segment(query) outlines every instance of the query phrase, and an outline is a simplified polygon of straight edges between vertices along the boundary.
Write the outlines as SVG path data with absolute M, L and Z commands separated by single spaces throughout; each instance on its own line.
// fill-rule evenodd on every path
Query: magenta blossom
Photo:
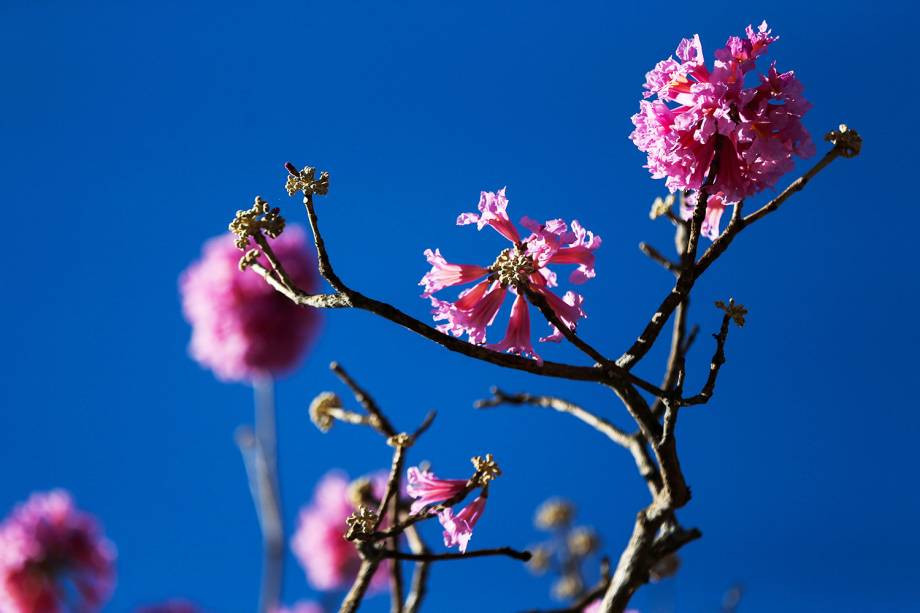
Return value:
M 410 510 L 413 514 L 420 512 L 424 507 L 445 501 L 461 493 L 467 486 L 467 480 L 461 479 L 439 479 L 432 472 L 415 467 L 410 467 L 407 472 L 407 482 L 406 491 L 409 496 L 415 498 Z
M 240 251 L 235 245 L 233 236 L 229 234 L 209 240 L 204 246 L 202 259 L 194 263 L 181 274 L 180 283 L 184 315 L 193 327 L 190 351 L 193 358 L 213 371 L 220 380 L 247 381 L 263 376 L 285 372 L 294 368 L 317 335 L 319 320 L 318 310 L 301 308 L 277 292 L 257 275 L 239 270 Z M 313 291 L 318 283 L 315 263 L 303 231 L 296 227 L 289 227 L 276 239 L 269 241 L 274 252 L 295 284 L 306 291 Z M 258 259 L 265 267 L 270 267 L 263 256 Z
M 457 225 L 476 224 L 479 230 L 488 225 L 511 242 L 512 246 L 502 251 L 491 267 L 448 263 L 438 251 L 425 250 L 425 255 L 432 267 L 419 283 L 425 288 L 422 297 L 430 299 L 434 321 L 447 321 L 437 326 L 440 331 L 458 336 L 467 334 L 471 343 L 482 344 L 486 342 L 486 330 L 494 321 L 509 293 L 515 296 L 505 339 L 486 346 L 496 351 L 505 351 L 541 360 L 532 347 L 527 292 L 541 296 L 564 325 L 574 330 L 579 319 L 587 317 L 581 307 L 583 297 L 569 290 L 561 297 L 550 289 L 557 286 L 557 275 L 549 268 L 548 264 L 571 264 L 577 266 L 569 277 L 570 282 L 580 284 L 594 277 L 595 250 L 601 245 L 601 239 L 573 220 L 569 226 L 561 219 L 549 220 L 542 225 L 526 217 L 520 221 L 532 233 L 523 239 L 508 216 L 505 188 L 495 193 L 482 191 L 477 213 L 464 213 L 457 218 Z M 446 287 L 476 282 L 473 286 L 463 290 L 453 302 L 438 299 L 432 295 Z M 551 333 L 539 340 L 558 342 L 564 335 L 551 324 Z
M 481 495 L 455 515 L 453 509 L 449 508 L 440 512 L 438 518 L 444 530 L 443 534 L 445 546 L 449 547 L 458 546 L 461 553 L 465 553 L 475 525 L 484 511 L 487 499 L 485 495 Z
M 66 611 L 92 612 L 100 610 L 111 595 L 115 582 L 115 548 L 103 537 L 94 518 L 76 509 L 69 494 L 61 489 L 49 492 L 33 494 L 26 503 L 19 506 L 0 525 L 0 610 L 4 613 L 62 613 Z
M 349 498 L 349 480 L 345 474 L 338 471 L 330 471 L 317 483 L 311 503 L 301 509 L 296 530 L 291 540 L 291 548 L 303 567 L 310 585 L 317 590 L 333 590 L 345 588 L 354 580 L 361 562 L 353 544 L 345 539 L 346 519 L 355 509 Z M 384 564 L 371 581 L 371 590 L 378 591 L 387 586 L 387 572 Z M 378 498 L 382 497 L 387 475 L 380 473 L 372 477 L 374 492 Z
M 815 146 L 800 120 L 811 106 L 802 96 L 802 86 L 792 71 L 779 74 L 774 62 L 756 86 L 744 87 L 745 76 L 755 68 L 755 61 L 775 40 L 764 21 L 756 31 L 749 26 L 746 30 L 746 39 L 730 36 L 725 47 L 716 51 L 712 71 L 706 67 L 699 35 L 681 41 L 675 53 L 680 61 L 669 58 L 658 63 L 646 76 L 644 97 L 657 99 L 640 101 L 640 112 L 631 118 L 635 128 L 630 137 L 639 149 L 647 154 L 649 170 L 654 178 L 665 178 L 670 191 L 700 189 L 715 161 L 718 142 L 718 171 L 712 191 L 722 193 L 725 201 L 735 202 L 773 186 L 779 177 L 793 168 L 793 156 L 806 157 L 814 155 Z

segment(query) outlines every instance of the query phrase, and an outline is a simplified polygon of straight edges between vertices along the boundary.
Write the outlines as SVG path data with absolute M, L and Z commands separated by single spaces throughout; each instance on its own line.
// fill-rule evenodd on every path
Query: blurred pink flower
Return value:
M 487 498 L 481 495 L 455 515 L 451 507 L 439 513 L 439 520 L 444 530 L 443 534 L 445 547 L 459 546 L 460 552 L 465 553 L 475 525 L 483 513 L 485 508 Z
M 458 217 L 457 225 L 476 224 L 479 230 L 489 225 L 513 244 L 502 251 L 491 267 L 448 263 L 438 251 L 425 250 L 425 255 L 432 267 L 419 283 L 425 290 L 422 297 L 431 299 L 433 320 L 447 322 L 436 326 L 440 331 L 458 336 L 467 335 L 472 344 L 486 343 L 486 331 L 495 319 L 509 292 L 516 295 L 505 339 L 487 346 L 496 351 L 505 351 L 541 360 L 532 347 L 526 289 L 541 295 L 564 324 L 574 330 L 579 319 L 587 316 L 581 308 L 582 296 L 570 291 L 561 297 L 551 290 L 557 283 L 557 277 L 548 264 L 571 264 L 577 266 L 568 279 L 573 283 L 582 283 L 594 277 L 595 250 L 601 245 L 601 239 L 573 220 L 570 227 L 560 218 L 540 224 L 526 217 L 520 223 L 532 232 L 523 240 L 508 216 L 505 189 L 494 192 L 482 192 L 477 213 L 464 213 Z M 454 302 L 439 299 L 431 295 L 442 289 L 473 282 L 477 284 L 462 291 Z M 560 341 L 563 335 L 551 325 L 551 333 L 539 341 Z
M 345 539 L 346 519 L 355 509 L 349 498 L 349 480 L 345 474 L 339 471 L 330 471 L 320 481 L 315 488 L 312 501 L 300 511 L 295 532 L 291 540 L 291 548 L 303 567 L 310 585 L 317 590 L 334 590 L 350 586 L 357 573 L 361 561 L 353 544 Z M 371 581 L 371 591 L 379 591 L 388 585 L 386 566 L 382 565 Z M 382 497 L 386 479 L 386 474 L 378 473 L 371 477 L 376 497 Z
M 774 62 L 756 87 L 744 87 L 745 76 L 755 68 L 755 61 L 776 40 L 764 21 L 756 31 L 748 26 L 745 39 L 731 36 L 723 49 L 716 50 L 713 70 L 706 69 L 699 35 L 681 41 L 676 51 L 679 62 L 669 58 L 657 64 L 646 76 L 644 97 L 657 99 L 640 101 L 640 110 L 632 119 L 635 129 L 629 137 L 648 157 L 647 167 L 654 178 L 665 178 L 670 191 L 700 189 L 714 160 L 716 142 L 721 138 L 718 171 L 712 190 L 722 192 L 726 201 L 735 202 L 773 186 L 779 178 L 794 167 L 793 156 L 806 157 L 814 154 L 815 146 L 800 120 L 811 106 L 802 96 L 803 87 L 792 72 L 778 73 Z
M 248 381 L 265 375 L 282 373 L 295 367 L 317 334 L 320 321 L 318 311 L 297 306 L 272 288 L 258 275 L 238 269 L 238 262 L 243 254 L 234 244 L 235 236 L 227 234 L 213 239 L 204 245 L 202 258 L 187 268 L 180 277 L 180 289 L 184 314 L 193 328 L 190 349 L 191 356 L 205 367 L 211 368 L 219 379 L 227 381 Z M 294 283 L 306 291 L 314 291 L 318 284 L 315 261 L 302 229 L 289 226 L 276 240 L 269 239 L 273 250 Z M 263 255 L 259 260 L 264 266 L 269 267 Z
M 35 493 L 0 524 L 0 610 L 4 613 L 61 613 L 65 611 L 91 612 L 100 610 L 111 595 L 115 582 L 115 548 L 103 537 L 94 518 L 76 509 L 69 494 L 61 489 L 45 493 Z
M 273 610 L 272 613 L 324 613 L 324 609 L 318 604 L 314 602 L 300 601 L 289 607 L 278 607 Z
M 414 467 L 410 467 L 407 472 L 407 479 L 406 492 L 410 497 L 415 498 L 410 509 L 411 513 L 418 513 L 427 505 L 439 503 L 454 497 L 465 489 L 468 481 L 464 479 L 438 479 L 433 472 Z

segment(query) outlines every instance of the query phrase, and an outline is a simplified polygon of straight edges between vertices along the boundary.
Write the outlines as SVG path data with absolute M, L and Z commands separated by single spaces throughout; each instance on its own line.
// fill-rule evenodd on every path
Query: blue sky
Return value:
M 646 217 L 650 202 L 665 189 L 642 169 L 644 158 L 627 139 L 645 71 L 672 52 L 681 37 L 699 32 L 708 56 L 726 37 L 766 18 L 782 39 L 771 48 L 780 69 L 796 69 L 814 106 L 805 123 L 817 138 L 843 120 L 864 134 L 865 151 L 857 160 L 836 162 L 776 215 L 747 232 L 699 285 L 691 319 L 709 333 L 719 322 L 711 301 L 734 296 L 751 310 L 747 327 L 730 334 L 727 363 L 712 404 L 686 411 L 679 429 L 683 465 L 695 496 L 681 517 L 706 535 L 684 552 L 685 567 L 674 581 L 642 591 L 635 602 L 645 611 L 716 611 L 723 592 L 737 581 L 746 585 L 744 612 L 916 610 L 919 536 L 910 523 L 920 513 L 915 448 L 920 422 L 912 393 L 918 336 L 910 310 L 918 298 L 914 211 L 903 181 L 913 173 L 912 80 L 904 76 L 916 12 L 905 3 L 823 2 L 732 6 L 586 3 L 309 3 L 61 2 L 8 0 L 0 5 L 0 62 L 7 86 L 0 103 L 7 262 L 0 392 L 0 507 L 3 513 L 34 490 L 63 486 L 102 521 L 119 550 L 119 584 L 110 611 L 182 595 L 216 612 L 250 611 L 257 599 L 260 542 L 232 430 L 251 418 L 250 389 L 219 383 L 187 357 L 188 328 L 180 313 L 175 279 L 207 238 L 223 231 L 233 212 L 260 194 L 302 223 L 301 208 L 283 192 L 285 160 L 329 169 L 334 188 L 322 205 L 323 226 L 338 272 L 355 288 L 424 318 L 427 305 L 417 297 L 425 247 L 437 247 L 460 260 L 492 261 L 499 237 L 452 225 L 457 214 L 474 208 L 480 190 L 507 186 L 514 216 L 577 218 L 604 238 L 595 280 L 584 288 L 589 318 L 579 330 L 591 343 L 614 356 L 628 346 L 672 281 L 635 248 L 640 239 L 669 248 L 669 227 Z M 625 425 L 627 417 L 612 395 L 595 386 L 532 377 L 465 360 L 362 312 L 332 312 L 308 361 L 278 386 L 285 514 L 291 520 L 327 467 L 341 467 L 356 475 L 387 465 L 388 449 L 367 432 L 343 427 L 323 436 L 307 421 L 306 406 L 316 392 L 339 388 L 325 365 L 339 359 L 406 429 L 435 407 L 441 415 L 411 460 L 431 459 L 445 472 L 466 472 L 470 456 L 491 450 L 505 468 L 475 537 L 478 546 L 527 545 L 540 537 L 529 525 L 534 507 L 553 494 L 573 499 L 581 519 L 602 531 L 606 551 L 617 557 L 647 496 L 627 454 L 565 415 L 511 410 L 477 413 L 470 406 L 492 386 L 565 396 Z M 548 584 L 507 559 L 436 567 L 429 611 L 510 611 L 549 605 Z M 691 387 L 704 378 L 712 343 L 704 333 L 691 357 Z M 287 572 L 286 600 L 311 594 L 293 561 Z M 663 358 L 659 351 L 642 363 L 642 375 L 658 379 Z M 547 359 L 584 361 L 565 346 L 544 348 Z M 385 610 L 380 598 L 367 611 Z

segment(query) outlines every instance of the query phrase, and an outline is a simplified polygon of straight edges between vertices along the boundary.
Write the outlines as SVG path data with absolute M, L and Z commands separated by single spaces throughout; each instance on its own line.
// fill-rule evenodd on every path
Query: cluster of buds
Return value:
M 280 214 L 280 208 L 272 207 L 264 200 L 260 196 L 256 196 L 252 207 L 247 210 L 238 210 L 234 218 L 229 225 L 229 230 L 237 236 L 236 243 L 237 248 L 244 250 L 249 246 L 249 239 L 264 231 L 270 238 L 277 238 L 285 229 L 285 220 Z M 248 257 L 249 253 L 243 258 Z
M 825 141 L 833 143 L 843 157 L 850 158 L 855 157 L 860 153 L 862 144 L 862 138 L 856 131 L 850 128 L 845 124 L 840 124 L 837 130 L 830 131 L 824 136 Z
M 347 531 L 344 537 L 348 540 L 362 539 L 371 536 L 374 532 L 377 521 L 377 515 L 369 506 L 362 505 L 354 512 L 346 518 Z
M 316 169 L 312 167 L 307 166 L 298 171 L 294 165 L 289 162 L 284 165 L 289 173 L 286 183 L 285 188 L 289 195 L 292 196 L 298 192 L 302 192 L 305 198 L 314 194 L 319 195 L 325 195 L 328 193 L 329 181 L 329 172 L 323 171 L 320 175 L 319 180 L 315 178 Z
M 551 534 L 546 541 L 530 548 L 533 555 L 528 564 L 531 571 L 537 574 L 551 572 L 559 575 L 552 587 L 552 595 L 559 600 L 577 600 L 585 595 L 586 588 L 582 569 L 585 561 L 600 548 L 600 540 L 595 530 L 585 526 L 573 526 L 575 507 L 567 501 L 555 498 L 546 501 L 537 510 L 534 520 L 535 527 Z

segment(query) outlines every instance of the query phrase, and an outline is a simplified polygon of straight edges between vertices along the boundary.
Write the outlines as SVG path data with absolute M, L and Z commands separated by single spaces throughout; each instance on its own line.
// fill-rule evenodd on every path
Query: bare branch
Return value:
M 359 607 L 374 575 L 376 571 L 380 561 L 379 559 L 363 559 L 354 582 L 351 588 L 343 601 L 338 613 L 354 613 Z
M 727 339 L 729 325 L 732 318 L 730 314 L 726 313 L 723 317 L 719 332 L 713 335 L 716 341 L 716 349 L 711 360 L 709 373 L 706 381 L 700 392 L 694 396 L 681 400 L 681 404 L 687 406 L 706 403 L 712 397 L 720 370 L 725 361 L 724 347 Z
M 418 613 L 427 591 L 427 583 L 430 567 L 430 563 L 426 561 L 418 561 L 415 565 L 410 590 L 406 600 L 404 609 L 405 613 Z M 418 554 L 425 554 L 429 553 L 428 548 L 422 540 L 417 530 L 414 526 L 408 526 L 404 532 L 409 546 L 413 553 Z
M 388 437 L 395 436 L 397 432 L 378 406 L 376 402 L 344 369 L 338 362 L 333 361 L 328 368 L 352 391 L 357 401 L 368 413 L 371 417 L 372 423 L 381 433 Z
M 537 396 L 525 393 L 509 394 L 496 387 L 491 387 L 492 398 L 477 401 L 473 406 L 478 409 L 496 407 L 503 404 L 514 405 L 529 405 L 537 407 L 548 408 L 564 413 L 570 414 L 606 436 L 612 441 L 631 452 L 639 472 L 649 485 L 650 492 L 655 495 L 660 485 L 660 476 L 640 435 L 627 433 L 606 420 L 569 401 L 549 396 Z
M 639 247 L 640 251 L 649 258 L 663 267 L 667 270 L 678 275 L 681 269 L 681 265 L 670 260 L 659 251 L 648 243 L 640 242 Z
M 580 350 L 598 363 L 605 363 L 610 362 L 602 354 L 586 342 L 577 336 L 575 332 L 562 322 L 547 302 L 543 296 L 534 291 L 530 287 L 524 286 L 518 289 L 522 289 L 531 303 L 538 308 L 547 320 L 562 333 L 565 338 Z

